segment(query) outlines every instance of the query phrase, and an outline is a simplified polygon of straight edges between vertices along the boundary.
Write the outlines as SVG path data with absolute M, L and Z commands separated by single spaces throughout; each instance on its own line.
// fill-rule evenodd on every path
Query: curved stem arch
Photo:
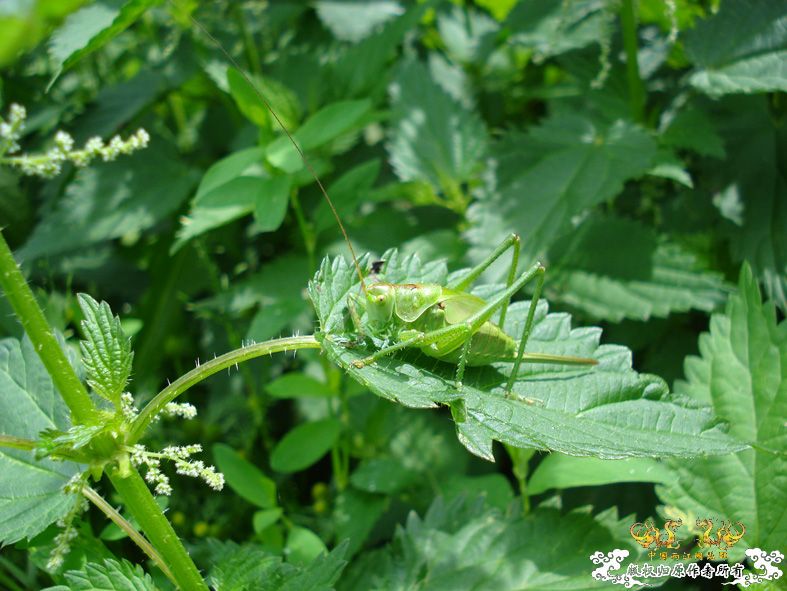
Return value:
M 279 338 L 236 349 L 198 366 L 182 376 L 158 393 L 145 407 L 131 425 L 127 439 L 127 444 L 132 445 L 140 439 L 147 427 L 156 415 L 170 402 L 194 385 L 223 369 L 254 358 L 279 352 L 295 351 L 301 349 L 318 349 L 322 346 L 312 335 Z

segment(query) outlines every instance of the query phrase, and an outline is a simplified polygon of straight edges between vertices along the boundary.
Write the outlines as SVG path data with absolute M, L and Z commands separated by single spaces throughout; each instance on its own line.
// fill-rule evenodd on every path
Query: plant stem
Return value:
M 646 96 L 644 86 L 640 74 L 638 62 L 637 23 L 637 18 L 633 0 L 622 0 L 620 15 L 624 48 L 626 56 L 626 65 L 630 107 L 633 119 L 640 123 L 644 122 L 644 111 Z
M 84 486 L 80 492 L 100 510 L 135 542 L 154 562 L 173 583 L 177 584 L 177 581 L 167 565 L 163 560 L 161 556 L 145 537 L 139 532 L 95 490 L 88 486 Z
M 58 390 L 71 411 L 75 423 L 81 424 L 90 423 L 94 416 L 95 408 L 85 388 L 74 371 L 19 268 L 1 232 L 0 233 L 0 285 Z
M 518 482 L 521 496 L 523 513 L 527 515 L 530 511 L 530 504 L 529 495 L 527 491 L 528 464 L 535 451 L 531 448 L 519 448 L 505 444 L 505 448 L 511 458 L 513 465 L 513 472 Z
M 144 431 L 155 415 L 162 411 L 165 405 L 194 385 L 223 369 L 228 368 L 239 363 L 264 355 L 301 349 L 319 349 L 321 345 L 313 335 L 279 338 L 237 349 L 215 358 L 186 373 L 156 395 L 145 407 L 134 421 L 125 440 L 128 445 L 132 445 L 140 439 Z
M 184 591 L 201 590 L 207 591 L 208 588 L 181 541 L 168 521 L 139 473 L 133 468 L 124 476 L 115 466 L 106 471 L 117 492 L 121 495 L 126 506 L 160 554 L 163 560 L 169 568 L 177 586 Z

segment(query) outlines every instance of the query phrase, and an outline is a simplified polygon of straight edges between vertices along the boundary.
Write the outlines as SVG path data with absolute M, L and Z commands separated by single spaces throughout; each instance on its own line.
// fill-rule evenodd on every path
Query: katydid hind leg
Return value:
M 459 362 L 457 366 L 456 378 L 455 383 L 457 390 L 461 390 L 463 378 L 471 343 L 473 338 L 472 334 L 464 343 L 461 350 Z
M 543 286 L 545 278 L 545 268 L 541 265 L 537 263 L 536 274 L 536 283 L 533 295 L 529 305 L 525 324 L 520 338 L 518 350 L 516 356 L 505 390 L 505 395 L 510 396 L 512 391 L 514 382 L 519 370 L 524 354 L 526 345 L 531 333 L 534 321 L 535 313 Z
M 520 247 L 520 238 L 517 234 L 511 233 L 481 262 L 470 270 L 467 274 L 458 279 L 447 284 L 447 288 L 459 291 L 466 291 L 469 286 L 490 266 L 502 255 L 510 248 L 513 248 L 512 263 L 509 272 L 507 286 L 508 288 L 512 284 L 516 275 L 516 270 L 518 263 Z

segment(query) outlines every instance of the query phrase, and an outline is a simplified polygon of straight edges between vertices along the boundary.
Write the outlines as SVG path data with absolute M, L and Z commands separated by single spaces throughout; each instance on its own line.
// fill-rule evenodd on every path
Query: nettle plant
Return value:
M 249 123 L 226 156 L 208 168 L 173 235 L 158 241 L 153 258 L 181 261 L 193 252 L 213 283 L 214 297 L 194 308 L 203 314 L 225 306 L 241 315 L 250 290 L 268 306 L 252 322 L 261 338 L 197 365 L 156 393 L 146 391 L 157 375 L 133 375 L 133 343 L 108 303 L 78 293 L 80 346 L 52 327 L 4 237 L 0 233 L 0 285 L 26 335 L 0 341 L 0 542 L 29 549 L 38 567 L 62 584 L 49 589 L 221 589 L 509 588 L 590 586 L 591 553 L 625 545 L 638 565 L 648 559 L 627 533 L 633 520 L 616 512 L 561 511 L 560 498 L 532 506 L 531 499 L 547 490 L 625 482 L 657 483 L 662 515 L 686 523 L 719 516 L 747 523 L 747 547 L 783 547 L 784 424 L 787 419 L 787 323 L 778 321 L 785 286 L 777 240 L 768 234 L 774 253 L 739 266 L 737 290 L 706 264 L 703 248 L 664 229 L 687 208 L 684 195 L 672 202 L 661 185 L 641 185 L 653 194 L 633 208 L 623 186 L 644 177 L 691 188 L 691 158 L 725 154 L 709 114 L 690 104 L 689 90 L 714 95 L 783 90 L 783 78 L 765 76 L 785 41 L 778 34 L 716 54 L 748 4 L 739 0 L 698 27 L 685 41 L 693 69 L 689 77 L 659 76 L 660 67 L 686 68 L 679 27 L 697 15 L 677 2 L 658 3 L 653 45 L 639 57 L 635 3 L 623 2 L 547 2 L 443 9 L 438 2 L 396 7 L 352 28 L 340 7 L 318 2 L 319 21 L 343 43 L 306 71 L 335 82 L 303 116 L 301 98 L 282 81 L 261 74 L 260 58 L 243 11 L 236 14 L 253 74 L 249 75 L 225 52 L 232 65 L 198 64 Z M 75 179 L 63 201 L 52 205 L 16 258 L 22 260 L 150 233 L 189 195 L 196 176 L 141 129 L 129 136 L 77 141 L 63 131 L 54 132 L 48 151 L 21 154 L 26 111 L 13 104 L 0 124 L 0 163 L 24 175 L 49 178 L 75 167 L 98 166 Z M 165 431 L 151 428 L 165 421 L 195 421 L 197 409 L 178 398 L 219 371 L 235 369 L 252 383 L 246 362 L 265 355 L 317 351 L 311 374 L 285 367 L 265 386 L 268 397 L 325 399 L 325 412 L 313 412 L 273 445 L 269 409 L 249 404 L 273 471 L 296 474 L 329 454 L 335 505 L 329 527 L 321 520 L 329 494 L 323 482 L 314 484 L 312 520 L 293 517 L 295 504 L 251 461 L 221 442 L 211 446 L 217 468 L 205 458 L 201 442 L 151 444 L 152 435 L 201 432 L 184 423 Z M 673 393 L 663 378 L 633 369 L 631 349 L 602 342 L 602 330 L 591 322 L 643 321 L 687 310 L 715 312 Z M 165 512 L 168 498 L 187 485 L 179 476 L 193 477 L 218 495 L 227 486 L 259 509 L 253 516 L 254 543 L 212 541 L 188 549 Z M 287 213 L 305 252 L 264 265 L 269 274 L 227 291 L 204 245 L 210 233 L 253 214 L 252 236 L 286 230 Z M 401 248 L 357 257 L 341 219 L 363 215 L 390 223 L 398 213 L 380 206 L 396 199 L 458 217 L 456 226 L 401 241 Z M 49 45 L 58 73 L 105 46 L 155 3 L 132 1 L 114 9 L 90 6 L 74 13 Z M 522 111 L 519 70 L 589 48 L 560 73 L 547 67 L 536 96 L 570 96 L 525 133 L 506 130 L 494 142 L 479 111 L 483 99 L 500 99 L 503 111 Z M 411 514 L 386 546 L 360 553 L 378 523 L 425 481 L 434 491 L 470 493 L 432 501 L 423 518 Z M 92 504 L 149 558 L 151 575 L 95 543 L 86 509 Z M 165 101 L 179 127 L 171 143 L 193 148 L 199 122 L 209 119 L 199 83 Z M 381 166 L 376 154 L 340 161 L 362 135 L 371 147 L 386 123 L 392 183 L 374 190 Z M 495 462 L 495 441 L 501 444 L 520 498 L 503 476 L 457 474 L 471 456 Z M 721 216 L 752 233 L 736 186 L 712 199 Z M 267 338 L 307 314 L 295 292 L 305 291 L 318 321 L 314 334 Z M 414 409 L 449 409 L 454 437 L 469 453 L 442 452 L 453 442 Z M 193 7 L 176 3 L 169 10 L 198 31 L 192 44 L 217 41 L 192 16 Z M 751 11 L 750 30 L 784 22 L 784 11 L 771 5 Z M 340 230 L 351 257 L 322 256 L 321 236 Z M 303 47 L 288 56 L 286 41 L 271 50 L 299 75 Z M 165 348 L 150 339 L 139 344 L 149 370 Z M 0 583 L 19 588 L 25 576 L 4 562 Z M 760 238 L 734 242 L 730 258 L 746 259 Z M 349 167 L 325 191 L 319 179 L 338 161 Z M 552 311 L 542 292 L 586 321 L 578 328 L 569 313 Z M 315 181 L 320 190 L 309 209 L 299 193 Z M 420 25 L 430 28 L 419 40 L 429 64 L 411 47 Z M 395 405 L 363 406 L 363 391 Z M 314 273 L 308 284 L 291 285 L 301 267 Z M 456 249 L 460 229 L 464 248 L 448 263 L 439 253 Z M 138 151 L 135 167 L 126 178 L 123 158 Z M 224 321 L 228 342 L 241 341 L 233 323 Z M 313 530 L 320 529 L 337 542 L 331 552 Z M 151 100 L 149 72 L 136 91 Z M 553 280 L 536 259 L 555 261 Z M 532 471 L 536 451 L 553 451 Z M 569 551 L 542 556 L 545 543 Z M 748 59 L 764 74 L 752 83 Z M 531 289 L 529 301 L 511 301 L 522 289 Z M 680 89 L 669 101 L 659 96 L 673 85 Z M 150 323 L 165 323 L 166 312 L 155 312 Z M 728 171 L 706 173 L 714 184 Z M 394 441 L 385 453 L 376 438 Z M 589 108 L 575 102 L 587 92 Z M 772 301 L 763 303 L 760 281 Z

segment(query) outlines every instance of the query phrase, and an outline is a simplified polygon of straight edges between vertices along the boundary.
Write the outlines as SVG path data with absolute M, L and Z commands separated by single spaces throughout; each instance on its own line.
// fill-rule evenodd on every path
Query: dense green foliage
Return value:
M 221 2 L 114 0 L 56 2 L 44 0 L 0 11 L 0 227 L 24 277 L 0 239 L 0 500 L 0 589 L 162 589 L 288 590 L 605 588 L 591 577 L 591 553 L 625 547 L 633 564 L 649 560 L 628 531 L 634 521 L 682 519 L 685 552 L 704 517 L 744 523 L 747 531 L 728 559 L 743 560 L 746 548 L 787 549 L 787 321 L 787 67 L 787 5 L 776 0 L 560 0 Z M 358 337 L 348 312 L 348 295 L 360 289 L 347 244 L 311 172 L 316 172 L 331 196 L 365 273 L 380 259 L 382 281 L 446 283 L 479 263 L 512 231 L 522 236 L 519 273 L 539 259 L 548 269 L 528 351 L 595 358 L 596 367 L 525 364 L 514 380 L 513 396 L 504 395 L 510 362 L 467 369 L 461 391 L 454 385 L 455 367 L 409 350 L 357 367 L 380 343 Z M 485 270 L 471 291 L 487 300 L 504 291 L 510 257 L 506 254 Z M 503 329 L 519 336 L 529 308 L 529 283 L 508 310 Z

